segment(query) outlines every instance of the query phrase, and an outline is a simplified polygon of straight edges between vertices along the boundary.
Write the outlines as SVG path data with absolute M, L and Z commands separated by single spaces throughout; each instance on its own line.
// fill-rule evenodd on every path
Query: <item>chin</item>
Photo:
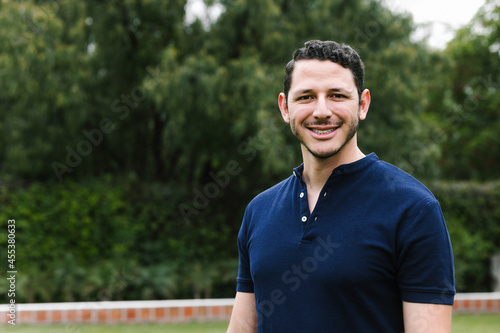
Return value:
M 341 151 L 341 148 L 337 149 L 334 149 L 326 151 L 322 150 L 321 151 L 315 150 L 313 150 L 309 149 L 306 145 L 306 148 L 310 154 L 319 159 L 327 159 L 336 155 Z
M 338 154 L 338 151 L 334 151 L 334 152 L 325 153 L 317 154 L 313 154 L 313 155 L 315 158 L 324 160 L 335 156 Z

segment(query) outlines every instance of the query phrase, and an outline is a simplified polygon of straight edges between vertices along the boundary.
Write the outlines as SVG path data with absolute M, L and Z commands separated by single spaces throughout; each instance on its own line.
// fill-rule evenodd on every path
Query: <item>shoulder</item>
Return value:
M 430 190 L 422 183 L 413 176 L 391 164 L 378 160 L 367 169 L 356 184 L 360 198 L 378 207 L 377 209 L 399 216 L 404 220 L 412 219 L 429 210 L 440 211 L 439 203 Z
M 395 166 L 386 162 L 379 160 L 370 168 L 371 180 L 377 184 L 379 188 L 391 193 L 395 196 L 402 195 L 406 198 L 412 198 L 416 200 L 423 199 L 427 204 L 430 202 L 437 202 L 437 201 L 431 191 L 423 184 L 413 176 Z
M 407 241 L 413 239 L 419 239 L 429 237 L 433 235 L 440 235 L 447 238 L 447 231 L 443 215 L 438 201 L 430 190 L 417 179 L 406 172 L 384 161 L 377 161 L 370 168 L 366 176 L 366 183 L 371 184 L 370 188 L 363 190 L 366 196 L 370 194 L 373 199 L 372 206 L 376 206 L 380 214 L 388 221 L 392 220 L 396 228 L 398 237 Z

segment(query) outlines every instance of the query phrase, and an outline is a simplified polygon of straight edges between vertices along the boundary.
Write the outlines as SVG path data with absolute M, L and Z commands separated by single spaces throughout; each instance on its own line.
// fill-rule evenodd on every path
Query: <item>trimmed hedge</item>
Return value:
M 448 228 L 453 247 L 455 262 L 456 283 L 457 291 L 464 292 L 481 292 L 490 291 L 492 287 L 492 279 L 490 267 L 491 263 L 491 257 L 496 253 L 500 253 L 500 181 L 488 183 L 464 182 L 433 182 L 428 186 L 440 202 Z
M 111 176 L 79 183 L 68 181 L 62 183 L 2 184 L 0 188 L 0 221 L 1 227 L 0 248 L 7 249 L 7 219 L 16 219 L 16 268 L 18 272 L 16 284 L 16 302 L 126 300 L 205 297 L 234 297 L 237 262 L 236 236 L 248 198 L 235 197 L 230 187 L 224 190 L 187 223 L 179 211 L 179 204 L 191 200 L 193 190 L 176 184 L 145 184 L 133 179 L 116 179 Z M 489 291 L 491 287 L 490 258 L 500 250 L 500 183 L 455 183 L 433 182 L 428 185 L 441 203 L 454 249 L 457 287 L 460 292 Z M 8 280 L 0 280 L 0 303 L 7 301 Z M 4 266 L 8 262 L 4 254 Z
M 187 191 L 176 184 L 145 184 L 135 180 L 104 177 L 79 183 L 68 181 L 63 183 L 3 184 L 0 189 L 0 223 L 1 227 L 0 248 L 7 249 L 7 220 L 16 219 L 16 302 L 25 302 L 123 300 L 207 297 L 215 295 L 229 297 L 234 296 L 237 267 L 236 228 L 225 227 L 213 210 L 220 209 L 217 199 L 188 225 L 181 217 L 177 205 Z M 0 280 L 0 303 L 7 301 L 8 280 Z

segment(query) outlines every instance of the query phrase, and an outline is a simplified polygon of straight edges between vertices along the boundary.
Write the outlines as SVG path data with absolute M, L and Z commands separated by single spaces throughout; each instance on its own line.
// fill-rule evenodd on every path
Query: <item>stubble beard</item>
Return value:
M 301 144 L 303 146 L 312 154 L 315 158 L 323 160 L 323 159 L 327 159 L 334 156 L 340 152 L 350 140 L 354 137 L 357 132 L 359 125 L 359 108 L 357 117 L 352 120 L 348 125 L 348 132 L 346 137 L 343 143 L 337 148 L 331 151 L 324 152 L 322 153 L 313 151 L 305 142 L 302 136 L 298 130 L 295 122 L 291 122 L 291 128 L 292 132 Z M 341 126 L 345 126 L 344 122 Z

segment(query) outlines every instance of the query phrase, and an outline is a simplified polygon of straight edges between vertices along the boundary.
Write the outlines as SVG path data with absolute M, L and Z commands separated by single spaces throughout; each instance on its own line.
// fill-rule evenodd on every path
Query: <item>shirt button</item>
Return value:
M 304 196 L 304 192 L 301 192 L 300 194 L 300 198 L 303 198 Z
M 301 220 L 303 221 L 301 222 L 306 222 L 307 221 L 307 217 L 305 216 L 303 216 Z
M 327 194 L 327 193 L 325 191 L 324 196 L 325 198 Z

